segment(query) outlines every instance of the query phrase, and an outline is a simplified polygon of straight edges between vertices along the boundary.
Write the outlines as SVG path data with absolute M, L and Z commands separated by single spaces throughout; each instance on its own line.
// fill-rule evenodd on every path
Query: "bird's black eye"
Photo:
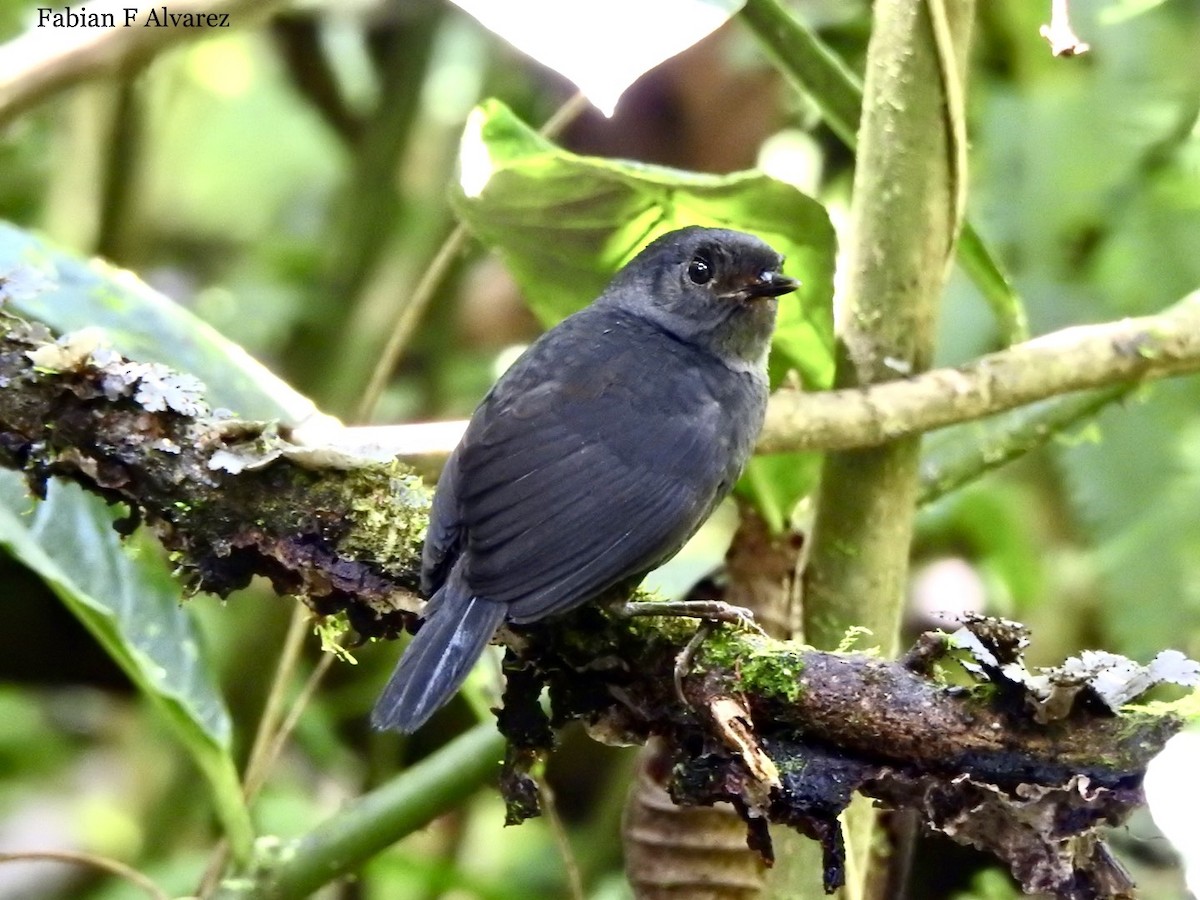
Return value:
M 697 285 L 702 285 L 710 281 L 713 275 L 711 262 L 707 254 L 700 253 L 693 257 L 688 267 L 687 273 L 690 280 Z

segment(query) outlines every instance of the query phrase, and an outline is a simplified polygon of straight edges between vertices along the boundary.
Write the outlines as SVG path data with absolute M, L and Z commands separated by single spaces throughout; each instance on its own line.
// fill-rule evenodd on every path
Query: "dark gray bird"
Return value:
M 473 415 L 463 439 L 448 460 L 435 492 L 423 555 L 422 590 L 429 599 L 422 624 L 381 695 L 371 718 L 376 727 L 412 733 L 450 698 L 503 622 L 529 623 L 578 606 L 616 586 L 633 583 L 677 553 L 731 489 L 746 464 L 763 421 L 768 392 L 766 362 L 779 297 L 798 285 L 781 273 L 782 257 L 757 237 L 736 231 L 689 227 L 658 238 L 626 265 L 593 303 L 541 336 L 495 384 Z

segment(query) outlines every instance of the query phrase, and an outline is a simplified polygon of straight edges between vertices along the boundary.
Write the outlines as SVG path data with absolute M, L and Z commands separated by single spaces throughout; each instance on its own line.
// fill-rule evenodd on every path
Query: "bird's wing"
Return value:
M 510 604 L 509 619 L 531 621 L 578 604 L 630 577 L 643 574 L 679 549 L 707 515 L 729 477 L 718 447 L 723 416 L 719 406 L 677 360 L 661 360 L 663 366 L 650 374 L 623 353 L 599 364 L 559 366 L 552 377 L 535 382 L 520 377 L 488 398 L 467 434 L 459 461 L 457 488 L 466 536 L 465 579 L 476 594 Z
M 458 499 L 459 458 L 460 448 L 456 448 L 449 456 L 440 476 L 430 510 L 422 556 L 421 589 L 425 597 L 431 597 L 445 581 L 454 562 L 461 551 L 463 532 Z

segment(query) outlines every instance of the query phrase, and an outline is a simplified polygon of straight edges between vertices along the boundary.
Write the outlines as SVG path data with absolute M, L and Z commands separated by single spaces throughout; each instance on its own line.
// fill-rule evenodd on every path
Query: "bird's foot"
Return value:
M 720 601 L 692 600 L 681 601 L 629 601 L 614 607 L 614 612 L 625 619 L 637 616 L 665 616 L 695 618 L 713 622 L 723 622 L 754 631 L 765 636 L 765 632 L 756 622 L 753 614 L 750 610 Z
M 675 693 L 680 702 L 686 707 L 691 705 L 684 691 L 684 679 L 690 670 L 696 654 L 702 644 L 711 634 L 714 624 L 711 620 L 702 620 L 693 636 L 688 643 L 676 656 L 673 673 Z
M 629 601 L 615 607 L 614 611 L 622 617 L 629 618 L 636 616 L 670 616 L 696 618 L 702 620 L 694 635 L 676 657 L 674 668 L 674 684 L 677 697 L 686 707 L 690 704 L 684 692 L 683 682 L 701 645 L 711 635 L 715 623 L 721 622 L 749 630 L 765 636 L 765 632 L 756 622 L 750 610 L 720 601 L 685 600 L 681 601 Z

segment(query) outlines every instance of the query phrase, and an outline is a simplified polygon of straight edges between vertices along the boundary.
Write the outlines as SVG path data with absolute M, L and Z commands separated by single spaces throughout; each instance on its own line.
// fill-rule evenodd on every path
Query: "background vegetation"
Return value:
M 453 227 L 456 147 L 471 108 L 495 97 L 536 128 L 572 97 L 573 86 L 502 43 L 450 4 L 412 2 L 312 3 L 283 8 L 265 21 L 167 48 L 127 73 L 90 77 L 19 112 L 0 109 L 0 217 L 20 227 L 0 234 L 0 259 L 9 264 L 29 252 L 29 230 L 77 256 L 99 255 L 132 271 L 334 415 L 361 421 L 364 392 L 402 309 L 410 309 L 411 331 L 371 418 L 382 423 L 465 417 L 516 348 L 563 311 L 534 300 L 532 315 L 505 267 L 471 240 L 425 309 L 411 310 L 413 290 Z M 292 604 L 255 588 L 227 600 L 190 598 L 174 648 L 195 640 L 194 687 L 175 707 L 149 696 L 120 654 L 137 652 L 120 627 L 104 639 L 117 594 L 127 593 L 132 622 L 152 599 L 173 611 L 178 592 L 150 541 L 99 545 L 46 504 L 30 519 L 12 482 L 0 483 L 9 515 L 0 538 L 19 560 L 0 557 L 0 774 L 0 850 L 74 849 L 126 861 L 174 895 L 193 892 L 214 852 L 217 818 L 231 831 L 229 758 L 244 764 L 272 696 L 290 705 L 323 660 L 319 644 L 291 625 Z M 1084 57 L 1054 59 L 1037 31 L 1050 11 L 1030 2 L 980 3 L 969 78 L 970 218 L 1023 299 L 1031 333 L 1159 311 L 1200 284 L 1200 10 L 1190 0 L 1096 0 L 1072 5 L 1075 28 L 1093 47 Z M 929 626 L 931 611 L 969 606 L 1021 619 L 1033 627 L 1035 662 L 1096 646 L 1144 659 L 1168 645 L 1200 656 L 1200 396 L 1195 378 L 1142 388 L 1013 465 L 923 508 L 918 521 L 908 619 L 912 629 Z M 556 139 L 568 151 L 722 174 L 760 166 L 817 199 L 844 229 L 854 158 L 813 102 L 775 69 L 744 23 L 736 21 L 640 80 L 610 120 L 585 110 Z M 559 897 L 568 890 L 561 843 L 569 843 L 588 897 L 625 897 L 618 827 L 633 757 L 569 732 L 549 766 L 561 830 L 540 820 L 500 833 L 501 803 L 489 789 L 376 858 L 353 884 L 331 889 L 331 897 Z M 478 709 L 458 700 L 412 741 L 370 732 L 365 717 L 397 654 L 394 646 L 365 646 L 329 668 L 252 806 L 257 835 L 302 835 L 351 798 L 429 755 L 478 719 Z M 970 278 L 955 272 L 938 321 L 937 364 L 956 364 L 1005 345 L 1010 335 Z M 86 867 L 16 862 L 0 867 L 0 897 L 132 897 L 139 889 Z M 916 859 L 920 897 L 1010 897 L 1007 877 L 940 843 L 935 867 Z M 861 67 L 870 25 L 869 5 L 808 0 L 792 7 L 854 70 Z M 1121 843 L 1151 898 L 1183 896 L 1169 848 L 1146 818 L 1130 826 Z M 812 485 L 813 463 L 762 471 L 755 497 L 782 525 L 796 494 Z M 663 582 L 676 585 L 718 561 L 728 519 Z M 0 2 L 0 37 L 16 36 L 29 22 L 34 3 Z M 793 362 L 813 385 L 830 377 L 812 350 L 797 350 Z M 18 544 L 29 533 L 63 551 L 41 567 Z M 492 680 L 481 672 L 473 695 L 487 701 Z M 153 351 L 179 364 L 172 345 Z M 282 396 L 263 379 L 260 397 Z

